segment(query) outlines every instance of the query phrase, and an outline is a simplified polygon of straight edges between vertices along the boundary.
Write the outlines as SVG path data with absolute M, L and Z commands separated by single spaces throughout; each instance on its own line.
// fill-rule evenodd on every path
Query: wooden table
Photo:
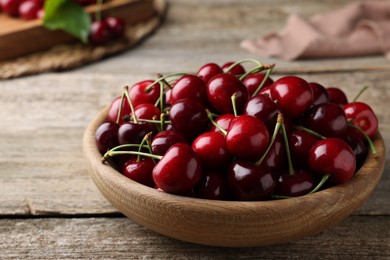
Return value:
M 304 0 L 252 1 L 223 1 L 171 0 L 167 19 L 158 32 L 135 49 L 126 53 L 80 69 L 61 73 L 50 73 L 0 82 L 0 259 L 41 259 L 156 258 L 215 258 L 219 259 L 256 258 L 297 259 L 302 258 L 373 259 L 390 259 L 390 153 L 386 154 L 387 165 L 381 181 L 375 192 L 366 204 L 351 216 L 339 224 L 315 236 L 285 244 L 259 248 L 236 249 L 208 247 L 181 242 L 162 236 L 134 223 L 121 215 L 103 198 L 88 175 L 82 156 L 81 141 L 84 128 L 97 112 L 121 92 L 123 86 L 162 73 L 195 70 L 203 64 L 211 61 L 219 63 L 246 58 L 260 58 L 249 54 L 239 47 L 240 40 L 282 28 L 288 13 L 298 12 L 304 16 L 337 8 L 352 1 L 312 1 Z M 286 73 L 293 73 L 328 86 L 335 85 L 343 88 L 351 99 L 363 85 L 372 87 L 360 98 L 372 105 L 380 120 L 380 129 L 388 147 L 390 143 L 390 112 L 389 108 L 390 88 L 390 63 L 381 56 L 370 57 L 289 62 L 272 59 L 261 59 L 266 63 L 277 63 L 275 79 Z

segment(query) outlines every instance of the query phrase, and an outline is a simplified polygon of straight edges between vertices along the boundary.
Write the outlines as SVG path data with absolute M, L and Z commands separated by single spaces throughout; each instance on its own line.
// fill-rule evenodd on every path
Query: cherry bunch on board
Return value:
M 39 18 L 42 18 L 44 14 L 44 8 L 43 8 L 45 0 L 0 0 L 0 10 L 1 10 L 6 14 L 12 17 L 19 17 L 25 20 L 31 20 Z
M 103 157 L 103 162 L 111 165 L 125 176 L 137 182 L 168 193 L 207 199 L 252 201 L 287 198 L 312 193 L 329 186 L 348 182 L 365 161 L 366 155 L 370 150 L 376 157 L 376 152 L 371 139 L 378 132 L 378 120 L 370 105 L 357 101 L 348 102 L 346 95 L 340 88 L 323 86 L 296 76 L 285 76 L 275 80 L 269 78 L 274 65 L 265 65 L 255 60 L 248 59 L 236 62 L 229 62 L 221 66 L 214 63 L 205 64 L 194 74 L 182 73 L 159 75 L 156 80 L 144 80 L 124 89 L 122 95 L 113 100 L 108 110 L 107 120 L 97 128 L 95 135 L 96 144 Z M 253 63 L 255 67 L 247 71 L 242 63 Z

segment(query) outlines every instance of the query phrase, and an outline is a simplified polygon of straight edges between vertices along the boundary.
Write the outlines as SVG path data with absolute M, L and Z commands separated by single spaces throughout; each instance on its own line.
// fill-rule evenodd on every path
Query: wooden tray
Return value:
M 69 42 L 77 40 L 65 32 L 59 30 L 51 31 L 43 27 L 40 19 L 28 21 L 21 19 L 11 18 L 4 14 L 0 13 L 0 61 L 15 58 L 27 54 L 47 49 L 55 45 Z M 105 15 L 111 14 L 124 19 L 127 25 L 131 25 L 151 18 L 156 15 L 156 10 L 155 1 L 151 0 L 112 0 L 102 5 L 102 14 Z M 96 5 L 85 7 L 85 9 L 89 14 L 94 14 L 96 10 Z

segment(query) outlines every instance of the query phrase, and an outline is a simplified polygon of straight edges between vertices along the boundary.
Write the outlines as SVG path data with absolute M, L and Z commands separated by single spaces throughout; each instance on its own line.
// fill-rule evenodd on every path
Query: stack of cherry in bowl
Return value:
M 384 143 L 378 131 L 378 120 L 372 109 L 366 103 L 355 100 L 349 102 L 344 92 L 340 88 L 323 86 L 296 76 L 284 76 L 275 81 L 269 77 L 274 66 L 262 64 L 255 60 L 244 60 L 237 62 L 230 62 L 220 66 L 214 63 L 204 64 L 195 74 L 181 73 L 161 75 L 155 80 L 144 80 L 124 89 L 123 93 L 119 96 L 91 122 L 84 135 L 84 152 L 93 180 L 106 198 L 129 218 L 155 231 L 182 240 L 209 245 L 230 246 L 254 246 L 279 243 L 315 233 L 341 220 L 350 214 L 366 200 L 379 182 L 384 166 Z M 246 70 L 243 63 L 255 64 Z

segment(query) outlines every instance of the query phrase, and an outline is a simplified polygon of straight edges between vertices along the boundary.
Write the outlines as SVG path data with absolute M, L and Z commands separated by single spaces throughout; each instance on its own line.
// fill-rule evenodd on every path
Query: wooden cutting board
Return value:
M 55 45 L 69 42 L 77 40 L 61 30 L 50 31 L 42 26 L 42 21 L 38 19 L 29 21 L 17 18 L 12 18 L 0 12 L 0 61 L 15 58 L 27 54 L 47 49 Z M 102 4 L 102 15 L 114 15 L 123 19 L 128 26 L 151 18 L 157 14 L 155 1 L 151 0 L 112 0 Z M 85 7 L 86 11 L 92 15 L 96 12 L 96 5 Z

